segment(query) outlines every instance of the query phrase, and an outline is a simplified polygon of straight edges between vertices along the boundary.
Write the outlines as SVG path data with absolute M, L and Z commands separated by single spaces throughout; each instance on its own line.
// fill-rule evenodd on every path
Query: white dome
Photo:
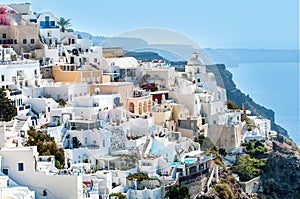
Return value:
M 196 51 L 192 53 L 192 57 L 191 58 L 188 62 L 188 65 L 204 65 L 204 64 L 201 58 L 199 58 L 199 56 L 198 51 L 197 53 Z

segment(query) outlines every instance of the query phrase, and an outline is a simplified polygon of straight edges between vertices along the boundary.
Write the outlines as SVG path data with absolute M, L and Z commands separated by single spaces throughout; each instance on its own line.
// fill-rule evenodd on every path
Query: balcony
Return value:
M 23 76 L 19 76 L 18 75 L 17 80 L 22 81 L 20 80 L 25 80 L 25 77 Z
M 114 103 L 113 108 L 125 106 L 124 105 L 123 103 L 117 103 L 119 104 L 115 104 Z

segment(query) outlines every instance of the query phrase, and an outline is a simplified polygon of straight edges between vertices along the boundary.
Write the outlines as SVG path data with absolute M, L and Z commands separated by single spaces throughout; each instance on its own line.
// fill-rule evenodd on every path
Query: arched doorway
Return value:
M 148 112 L 147 107 L 147 101 L 144 101 L 143 106 L 143 112 L 146 113 Z
M 152 110 L 152 101 L 150 100 L 148 100 L 148 112 L 151 112 Z
M 128 108 L 131 113 L 134 113 L 134 103 L 130 102 Z
M 139 106 L 139 114 L 142 114 L 143 112 L 143 110 L 142 107 L 143 109 L 142 104 L 140 101 Z

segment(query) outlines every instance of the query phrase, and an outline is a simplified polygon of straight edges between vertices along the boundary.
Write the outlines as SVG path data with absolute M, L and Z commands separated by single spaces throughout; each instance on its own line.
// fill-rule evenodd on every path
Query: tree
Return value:
M 28 137 L 27 141 L 25 145 L 28 146 L 37 146 L 37 149 L 40 155 L 54 155 L 55 159 L 55 165 L 58 169 L 62 169 L 65 161 L 64 151 L 63 149 L 58 147 L 53 137 L 46 133 L 45 132 L 37 131 L 32 127 L 30 127 L 30 129 L 26 132 L 28 133 Z
M 71 19 L 67 19 L 63 17 L 60 17 L 57 22 L 60 27 L 61 27 L 61 31 L 64 32 L 65 32 L 66 28 L 71 26 Z
M 200 140 L 198 141 L 201 146 L 203 145 L 205 137 L 203 134 L 200 134 L 198 138 Z
M 215 147 L 213 143 L 209 138 L 204 136 L 205 135 L 200 135 L 199 138 L 199 142 L 201 149 L 202 150 L 206 152 L 211 150 L 215 149 Z
M 239 159 L 238 164 L 236 168 L 236 170 L 239 176 L 241 181 L 247 181 L 255 177 L 259 176 L 262 172 L 262 171 L 265 166 L 265 161 L 254 158 L 252 158 L 247 154 L 246 154 Z
M 217 192 L 219 193 L 219 197 L 222 199 L 233 199 L 235 198 L 231 188 L 227 183 L 221 183 L 223 184 L 218 184 L 214 187 Z
M 113 196 L 117 198 L 118 199 L 126 199 L 126 195 L 125 195 L 120 192 L 116 193 L 112 193 L 108 196 L 111 198 Z
M 147 180 L 151 180 L 151 179 L 147 174 L 143 173 L 137 173 L 133 174 L 129 174 L 127 177 L 128 180 L 138 179 L 136 180 L 140 181 Z
M 230 100 L 228 100 L 224 103 L 226 104 L 228 109 L 235 110 L 237 110 L 241 108 L 239 107 L 232 101 Z
M 11 100 L 9 100 L 6 96 L 6 94 L 2 88 L 0 91 L 0 121 L 11 121 L 12 118 L 17 115 L 17 110 L 14 106 Z
M 66 101 L 65 101 L 61 98 L 60 98 L 57 100 L 56 101 L 60 106 L 64 107 L 66 105 Z
M 247 151 L 247 155 L 248 154 L 252 157 L 259 158 L 263 157 L 267 151 L 267 150 L 264 146 L 264 145 L 261 141 L 255 140 L 251 140 L 248 142 L 246 142 L 242 144 L 242 145 L 246 147 Z
M 188 188 L 185 186 L 174 186 L 166 193 L 166 197 L 170 199 L 188 199 L 190 198 L 190 194 Z
M 220 155 L 225 156 L 227 155 L 227 153 L 225 149 L 223 148 L 219 148 L 219 150 L 218 151 Z

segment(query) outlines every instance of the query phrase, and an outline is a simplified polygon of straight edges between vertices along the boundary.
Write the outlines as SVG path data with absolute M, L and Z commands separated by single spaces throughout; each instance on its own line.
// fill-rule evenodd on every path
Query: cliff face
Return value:
M 236 181 L 234 177 L 229 172 L 225 170 L 221 171 L 219 175 L 220 181 L 219 188 L 216 186 L 212 187 L 208 193 L 200 195 L 198 198 L 205 199 L 219 199 L 231 198 L 248 199 L 252 198 L 267 199 L 298 199 L 300 195 L 300 149 L 290 140 L 281 135 L 278 135 L 277 138 L 273 138 L 272 140 L 267 140 L 264 144 L 268 151 L 265 155 L 266 164 L 264 168 L 263 172 L 260 177 L 262 187 L 259 188 L 257 193 L 250 194 L 246 194 L 243 188 L 240 183 Z M 220 187 L 224 187 L 221 190 Z
M 271 120 L 271 128 L 276 131 L 285 136 L 288 137 L 288 134 L 286 130 L 280 126 L 275 123 L 275 114 L 273 110 L 269 109 L 266 108 L 254 102 L 252 98 L 249 97 L 249 95 L 246 95 L 236 88 L 236 84 L 233 82 L 232 75 L 226 68 L 225 65 L 221 64 L 216 64 L 218 65 L 210 65 L 205 68 L 207 68 L 207 72 L 211 72 L 214 73 L 218 85 L 226 89 L 227 99 L 228 99 L 236 103 L 238 106 L 242 107 L 242 103 L 245 103 L 247 109 L 251 110 L 252 114 L 256 115 L 260 115 L 265 118 Z
M 296 145 L 282 136 L 278 136 L 276 140 L 272 141 L 272 150 L 268 157 L 264 171 L 261 178 L 263 184 L 264 194 L 275 199 L 279 198 L 282 199 L 294 199 L 299 198 L 300 194 L 300 152 Z

